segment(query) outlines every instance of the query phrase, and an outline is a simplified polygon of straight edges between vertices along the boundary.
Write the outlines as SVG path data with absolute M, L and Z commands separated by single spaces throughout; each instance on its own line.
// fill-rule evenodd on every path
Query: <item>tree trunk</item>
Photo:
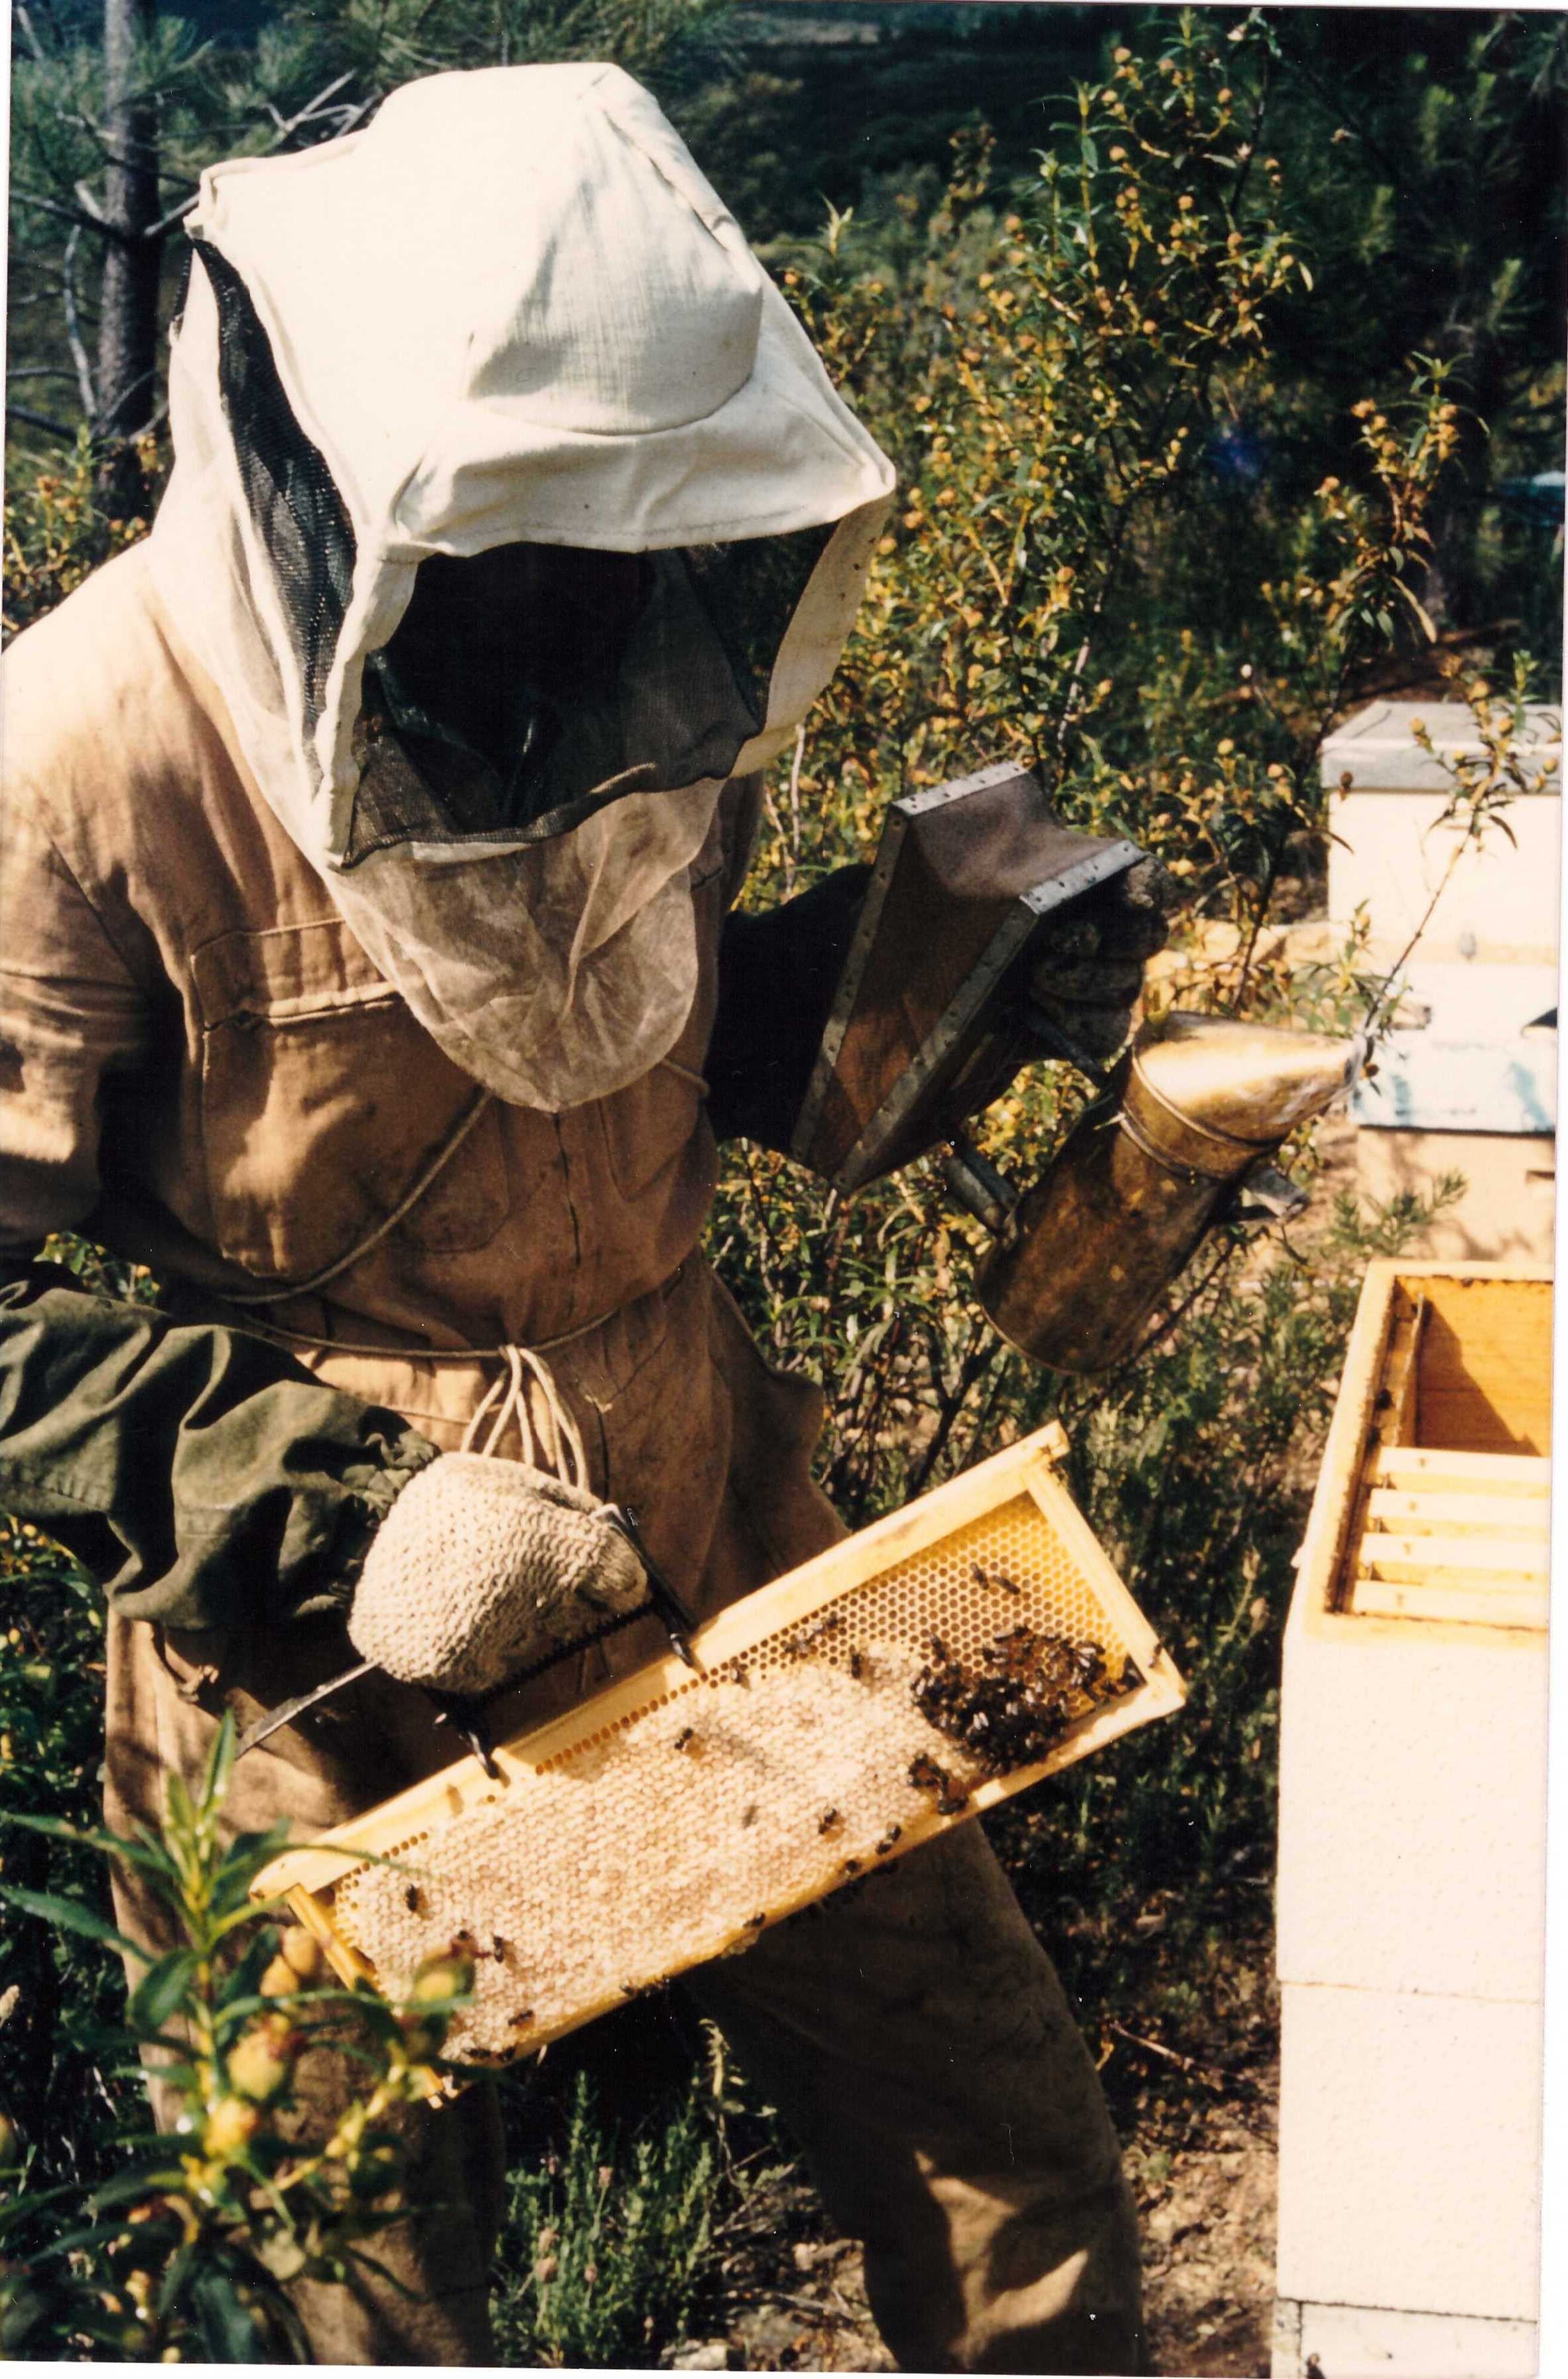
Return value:
M 105 142 L 108 153 L 103 209 L 106 224 L 97 365 L 98 410 L 92 431 L 105 451 L 105 494 L 135 510 L 146 498 L 141 474 L 126 442 L 147 425 L 156 408 L 158 316 L 162 238 L 148 236 L 160 213 L 157 96 L 138 91 L 139 47 L 153 30 L 157 0 L 104 0 Z

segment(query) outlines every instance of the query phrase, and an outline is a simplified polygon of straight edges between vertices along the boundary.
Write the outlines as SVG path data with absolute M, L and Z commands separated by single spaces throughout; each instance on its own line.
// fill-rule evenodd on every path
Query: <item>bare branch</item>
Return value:
M 23 406 L 6 404 L 6 418 L 26 424 L 65 440 L 74 440 L 77 434 L 76 429 Z
M 102 213 L 92 194 L 82 180 L 78 180 L 74 187 L 73 195 L 90 223 L 102 229 L 110 230 L 114 228 L 108 218 Z
M 198 194 L 194 193 L 145 228 L 139 236 L 147 241 L 160 240 L 188 215 L 196 206 Z
M 30 12 L 23 0 L 16 0 L 14 18 L 33 58 L 40 63 L 46 62 L 47 54 L 31 21 Z
M 66 244 L 62 263 L 62 297 L 67 341 L 77 379 L 78 398 L 89 419 L 96 417 L 97 403 L 92 376 L 85 345 L 81 336 L 74 273 L 75 257 L 81 232 L 80 224 L 73 226 Z
M 352 78 L 352 69 L 341 74 L 316 94 L 291 118 L 284 120 L 269 102 L 267 108 L 278 128 L 267 153 L 279 148 L 299 128 L 326 108 L 327 104 Z
M 14 187 L 10 193 L 13 202 L 32 207 L 81 227 L 102 232 L 110 228 L 99 214 L 79 208 L 68 206 L 38 193 Z

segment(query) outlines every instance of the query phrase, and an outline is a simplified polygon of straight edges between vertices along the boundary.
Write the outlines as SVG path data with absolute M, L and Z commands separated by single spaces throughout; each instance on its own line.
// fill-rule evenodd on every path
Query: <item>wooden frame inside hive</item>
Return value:
M 452 2030 L 452 2054 L 497 2063 L 527 2053 L 692 1965 L 749 1948 L 761 1929 L 1180 1704 L 1182 1681 L 1055 1472 L 1067 1441 L 1053 1424 L 730 1607 L 694 1635 L 697 1674 L 668 1656 L 609 1685 L 573 1709 L 498 1747 L 499 1782 L 470 1757 L 272 1864 L 256 1889 L 283 1893 L 345 1980 L 368 1974 L 395 1985 L 425 1950 L 464 1937 L 476 1955 L 476 1996 Z M 985 1743 L 991 1710 L 1007 1730 L 1005 1678 L 1031 1658 L 1062 1677 L 1058 1733 L 1033 1757 L 1008 1760 Z
M 1308 1626 L 1322 1632 L 1407 1624 L 1538 1634 L 1548 1624 L 1552 1288 L 1550 1274 L 1502 1264 L 1414 1264 L 1382 1261 L 1369 1267 L 1300 1559 L 1300 1597 Z

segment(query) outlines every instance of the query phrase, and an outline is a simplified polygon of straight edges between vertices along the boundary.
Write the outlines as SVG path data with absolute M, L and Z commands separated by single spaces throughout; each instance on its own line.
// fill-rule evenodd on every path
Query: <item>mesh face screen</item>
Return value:
M 561 555 L 520 544 L 464 561 L 438 554 L 422 565 L 407 616 L 386 647 L 367 657 L 361 712 L 352 732 L 358 779 L 344 864 L 399 843 L 538 839 L 563 834 L 620 796 L 728 779 L 742 749 L 763 727 L 778 650 L 835 525 L 778 537 L 627 557 L 578 556 L 579 563 L 618 562 L 636 574 L 635 597 L 618 621 L 574 601 L 570 574 L 550 571 Z M 252 524 L 272 574 L 302 693 L 307 763 L 315 773 L 314 738 L 353 586 L 356 549 L 352 522 L 324 459 L 292 413 L 265 331 L 240 276 L 214 247 L 191 240 L 212 288 L 220 323 L 220 393 Z
M 404 1978 L 421 1956 L 464 1937 L 476 1960 L 475 1999 L 452 2030 L 452 2055 L 502 2061 L 691 1964 L 751 1945 L 764 1923 L 870 1872 L 969 1808 L 977 1787 L 1031 1781 L 1043 1756 L 1061 1765 L 1076 1756 L 1071 1736 L 1112 1701 L 1129 1725 L 1158 1712 L 1093 1576 L 1030 1493 L 1020 1493 L 802 1617 L 761 1633 L 737 1653 L 597 1727 L 586 1710 L 582 1733 L 464 1812 L 427 1822 L 377 1847 L 399 1865 L 361 1864 L 339 1878 L 330 1909 L 334 1930 L 386 1980 Z M 1007 1722 L 1022 1646 L 1043 1646 L 1047 1690 L 1024 1695 L 1028 1723 Z
M 290 634 L 296 666 L 302 682 L 307 738 L 313 732 L 324 704 L 327 682 L 352 587 L 356 546 L 348 514 L 324 459 L 298 425 L 284 393 L 265 331 L 237 274 L 215 248 L 194 237 L 191 243 L 211 284 L 220 322 L 220 391 L 254 528 L 271 564 Z
M 346 859 L 350 864 L 395 841 L 553 838 L 626 793 L 676 789 L 730 776 L 742 748 L 765 724 L 772 670 L 784 634 L 831 533 L 831 525 L 779 537 L 623 557 L 518 544 L 464 560 L 436 555 L 422 564 L 409 610 L 388 646 L 368 658 L 356 750 L 361 770 Z

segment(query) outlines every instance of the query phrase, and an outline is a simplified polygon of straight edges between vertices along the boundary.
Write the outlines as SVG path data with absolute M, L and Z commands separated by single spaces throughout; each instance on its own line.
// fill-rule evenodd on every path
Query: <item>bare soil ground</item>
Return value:
M 1110 2051 L 1106 2079 L 1124 2141 L 1126 2168 L 1140 2211 L 1151 2371 L 1162 2379 L 1267 2379 L 1272 2312 L 1276 2170 L 1277 2017 L 1268 1974 L 1269 1945 L 1261 1941 L 1228 1973 L 1212 2001 L 1210 2019 L 1182 2031 L 1186 2046 L 1176 2049 L 1129 2019 L 1103 2027 Z M 867 2307 L 858 2247 L 832 2235 L 813 2192 L 793 2177 L 781 2177 L 754 2190 L 723 2261 L 720 2295 L 708 2307 L 705 2332 L 678 2353 L 675 2369 L 886 2372 L 895 2367 L 878 2338 Z

